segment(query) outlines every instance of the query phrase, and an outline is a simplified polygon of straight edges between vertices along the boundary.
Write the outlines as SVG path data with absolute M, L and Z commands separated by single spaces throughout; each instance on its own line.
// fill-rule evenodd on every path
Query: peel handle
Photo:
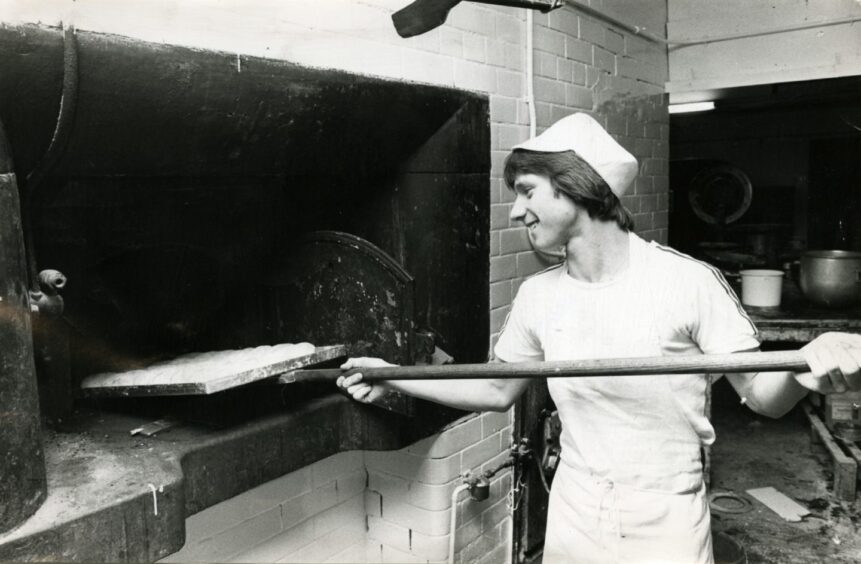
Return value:
M 301 369 L 286 373 L 279 378 L 280 383 L 335 381 L 339 376 L 361 372 L 365 381 L 396 380 L 510 379 L 563 377 L 587 377 L 632 376 L 667 374 L 688 374 L 793 371 L 804 372 L 810 370 L 801 351 L 772 351 L 712 355 L 641 357 L 569 361 L 556 361 L 406 366 L 354 369 L 346 371 L 339 369 Z

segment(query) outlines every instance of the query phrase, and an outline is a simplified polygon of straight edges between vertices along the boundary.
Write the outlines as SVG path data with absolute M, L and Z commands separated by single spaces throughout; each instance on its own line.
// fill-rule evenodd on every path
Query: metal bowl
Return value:
M 861 301 L 861 253 L 852 251 L 834 250 L 816 250 L 804 252 L 800 260 L 799 285 L 806 298 L 812 302 L 825 307 L 844 307 L 853 305 Z

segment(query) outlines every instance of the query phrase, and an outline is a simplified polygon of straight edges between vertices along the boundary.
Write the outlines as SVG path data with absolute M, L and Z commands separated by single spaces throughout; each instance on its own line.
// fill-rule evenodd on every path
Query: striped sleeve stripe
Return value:
M 509 308 L 509 309 L 498 333 L 500 336 L 505 331 L 511 315 L 511 308 Z
M 671 254 L 683 259 L 688 260 L 703 266 L 708 269 L 717 280 L 734 304 L 739 313 L 750 325 L 753 330 L 756 337 L 759 337 L 759 331 L 742 306 L 737 296 L 728 283 L 720 271 L 715 267 L 707 262 L 696 259 L 686 254 L 680 252 L 672 248 L 663 246 L 656 243 L 655 247 L 660 250 Z

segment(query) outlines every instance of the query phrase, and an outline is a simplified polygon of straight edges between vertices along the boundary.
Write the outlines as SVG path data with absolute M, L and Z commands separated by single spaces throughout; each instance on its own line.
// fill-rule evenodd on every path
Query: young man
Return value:
M 548 251 L 564 250 L 565 261 L 524 281 L 494 350 L 496 359 L 503 362 L 732 353 L 759 349 L 758 332 L 718 270 L 662 245 L 648 243 L 632 233 L 632 219 L 619 200 L 637 175 L 637 161 L 588 115 L 578 113 L 562 119 L 540 135 L 514 148 L 505 165 L 505 179 L 516 195 L 510 219 L 524 223 L 535 248 Z M 551 491 L 543 562 L 712 562 L 709 512 L 704 489 L 700 449 L 714 440 L 714 431 L 705 415 L 706 374 L 588 378 L 550 378 L 547 383 L 562 420 L 562 453 Z M 829 393 L 861 388 L 861 335 L 827 334 L 803 347 L 812 372 L 727 375 L 745 403 L 758 413 L 779 418 L 810 390 Z M 362 382 L 360 373 L 340 378 L 338 384 L 359 401 L 372 402 L 389 388 L 466 410 L 507 410 L 527 386 L 528 380 L 395 381 L 373 386 Z M 378 359 L 351 359 L 342 368 L 387 365 Z

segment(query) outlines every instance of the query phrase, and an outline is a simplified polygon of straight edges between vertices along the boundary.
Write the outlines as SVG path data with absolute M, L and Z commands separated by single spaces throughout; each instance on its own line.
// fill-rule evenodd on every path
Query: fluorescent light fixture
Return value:
M 707 101 L 705 102 L 699 102 L 675 104 L 670 104 L 668 107 L 670 114 L 685 113 L 713 110 L 716 104 L 712 101 Z

